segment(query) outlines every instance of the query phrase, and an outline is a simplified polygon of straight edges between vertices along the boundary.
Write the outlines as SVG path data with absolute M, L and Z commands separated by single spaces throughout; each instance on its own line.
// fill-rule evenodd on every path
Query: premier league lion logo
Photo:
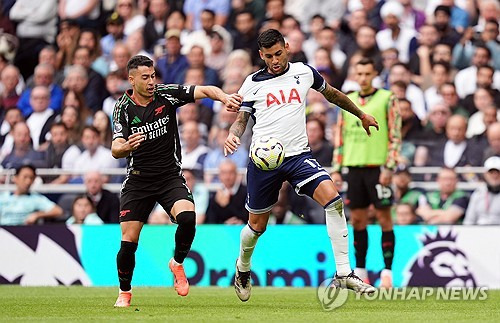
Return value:
M 407 286 L 451 287 L 477 287 L 476 282 L 468 267 L 469 262 L 465 253 L 456 247 L 456 236 L 450 230 L 446 235 L 439 232 L 434 236 L 429 234 L 423 236 L 422 241 L 424 245 L 418 254 L 414 262 L 410 267 L 409 272 L 410 276 L 408 280 Z

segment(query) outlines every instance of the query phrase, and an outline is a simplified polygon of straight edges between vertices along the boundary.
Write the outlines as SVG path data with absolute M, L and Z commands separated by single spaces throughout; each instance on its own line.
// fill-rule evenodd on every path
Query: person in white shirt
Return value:
M 47 87 L 41 86 L 37 86 L 31 91 L 30 100 L 30 104 L 33 109 L 33 111 L 26 122 L 30 130 L 31 137 L 33 141 L 33 147 L 36 151 L 46 140 L 47 134 L 49 133 L 51 124 L 54 122 L 56 116 L 53 109 L 49 109 L 50 97 L 50 92 Z
M 91 170 L 100 170 L 114 168 L 118 168 L 119 164 L 119 160 L 112 158 L 111 151 L 100 144 L 100 135 L 98 130 L 92 126 L 87 126 L 83 128 L 82 137 L 82 143 L 85 149 L 75 161 L 73 167 L 75 170 L 87 172 Z
M 484 164 L 484 175 L 485 184 L 475 190 L 471 196 L 463 223 L 465 225 L 500 225 L 500 157 L 494 156 L 487 159 Z

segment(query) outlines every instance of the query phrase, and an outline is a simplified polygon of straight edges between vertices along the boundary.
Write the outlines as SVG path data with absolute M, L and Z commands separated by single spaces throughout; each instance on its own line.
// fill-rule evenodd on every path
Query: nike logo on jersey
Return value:
M 279 94 L 268 93 L 267 96 L 267 106 L 268 108 L 273 105 L 275 104 L 279 105 L 287 103 L 292 103 L 295 101 L 300 104 L 301 103 L 301 99 L 297 89 L 293 88 L 292 88 L 289 93 L 287 97 L 283 91 L 284 90 L 279 90 Z
M 257 93 L 261 88 L 262 87 L 258 88 L 254 93 L 253 91 L 253 95 L 256 95 Z
M 132 125 L 136 124 L 141 123 L 141 119 L 137 116 L 135 116 L 132 121 L 131 123 Z
M 154 116 L 161 114 L 165 106 L 166 105 L 163 105 L 155 109 L 155 113 Z

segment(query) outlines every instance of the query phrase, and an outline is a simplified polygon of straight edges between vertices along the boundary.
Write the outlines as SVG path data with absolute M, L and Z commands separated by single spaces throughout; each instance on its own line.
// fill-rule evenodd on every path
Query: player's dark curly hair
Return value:
M 284 46 L 285 45 L 285 41 L 283 36 L 278 30 L 274 29 L 268 29 L 260 34 L 258 37 L 257 41 L 258 43 L 259 49 L 265 48 L 269 48 L 273 46 L 278 43 L 279 43 Z
M 141 55 L 138 55 L 134 56 L 128 61 L 127 66 L 127 72 L 129 72 L 134 69 L 136 69 L 140 66 L 144 66 L 151 67 L 154 65 L 153 61 L 149 58 L 145 56 Z

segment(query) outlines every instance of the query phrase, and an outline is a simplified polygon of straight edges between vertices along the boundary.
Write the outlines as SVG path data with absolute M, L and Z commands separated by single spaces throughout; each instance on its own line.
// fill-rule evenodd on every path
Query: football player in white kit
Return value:
M 359 125 L 363 127 L 369 135 L 371 126 L 378 128 L 377 121 L 371 116 L 362 112 L 346 95 L 329 85 L 315 69 L 305 63 L 292 63 L 288 62 L 289 46 L 280 32 L 271 28 L 258 36 L 259 55 L 266 62 L 266 67 L 248 76 L 239 91 L 244 98 L 236 120 L 232 125 L 224 147 L 226 155 L 236 150 L 250 117 L 255 119 L 252 141 L 263 136 L 275 137 L 283 143 L 285 150 L 285 159 L 277 169 L 269 171 L 260 170 L 250 160 L 247 170 L 248 193 L 246 207 L 249 212 L 249 223 L 241 230 L 240 243 L 240 253 L 236 265 L 235 288 L 237 296 L 243 301 L 248 301 L 251 292 L 250 273 L 250 259 L 258 239 L 265 231 L 272 207 L 277 202 L 279 191 L 284 181 L 288 181 L 295 189 L 296 193 L 308 195 L 325 208 L 327 230 L 332 244 L 336 265 L 335 285 L 350 289 L 362 293 L 373 293 L 375 289 L 358 278 L 351 269 L 348 253 L 348 231 L 343 209 L 343 203 L 329 175 L 311 155 L 306 132 L 306 117 L 305 108 L 307 91 L 312 88 L 322 93 L 328 101 L 357 116 L 360 120 Z

